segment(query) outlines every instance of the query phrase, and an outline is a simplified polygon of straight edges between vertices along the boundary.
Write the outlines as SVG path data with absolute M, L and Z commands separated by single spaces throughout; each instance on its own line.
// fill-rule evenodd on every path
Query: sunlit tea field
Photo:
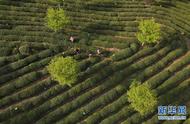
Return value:
M 190 124 L 190 55 L 190 1 L 186 0 L 173 0 L 156 4 L 149 4 L 142 0 L 65 0 L 61 3 L 44 0 L 0 0 L 0 123 L 3 124 L 98 124 Z M 134 78 L 142 83 L 147 83 L 152 91 L 156 94 L 158 101 L 158 105 L 185 105 L 187 108 L 187 119 L 182 121 L 158 121 L 158 116 L 157 107 L 147 114 L 143 115 L 133 109 L 127 97 L 128 90 Z M 51 59 L 57 56 L 71 56 L 78 61 L 81 69 L 77 81 L 72 84 L 72 86 L 62 85 L 52 79 L 46 68 Z M 150 19 L 153 18 L 161 25 L 161 42 L 155 44 L 141 45 L 136 37 L 139 21 L 143 19 Z M 45 19 L 48 7 L 58 7 L 63 8 L 71 21 L 62 30 L 54 31 L 48 28 L 45 23 Z M 75 42 L 70 42 L 70 36 L 75 37 Z

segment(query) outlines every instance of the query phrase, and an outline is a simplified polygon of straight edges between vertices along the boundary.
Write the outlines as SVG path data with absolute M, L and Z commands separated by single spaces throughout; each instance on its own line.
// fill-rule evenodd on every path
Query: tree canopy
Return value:
M 47 27 L 48 27 L 53 30 L 56 31 L 63 29 L 65 26 L 65 25 L 69 23 L 69 19 L 66 15 L 64 10 L 61 8 L 48 8 L 46 18 L 46 23 Z
M 59 82 L 59 84 L 63 85 L 65 84 L 71 86 L 71 84 L 75 82 L 77 80 L 78 74 L 80 70 L 79 67 L 80 69 L 78 62 L 74 59 L 71 57 L 57 57 L 53 59 L 52 59 L 50 63 L 47 68 L 47 69 L 50 74 L 52 78 L 53 79 Z
M 139 32 L 137 34 L 137 39 L 143 44 L 155 43 L 158 42 L 159 38 L 160 40 L 161 34 L 161 26 L 158 22 L 157 24 L 154 19 L 149 19 L 151 20 L 141 20 L 139 24 L 139 28 L 138 26 Z
M 127 93 L 128 99 L 130 103 L 131 101 L 131 106 L 142 115 L 147 114 L 149 112 L 153 111 L 155 108 L 157 104 L 157 98 L 154 92 L 152 92 L 150 88 L 149 88 L 147 84 L 141 84 L 141 83 L 137 81 L 133 81 L 131 86 L 130 87 L 130 88 Z

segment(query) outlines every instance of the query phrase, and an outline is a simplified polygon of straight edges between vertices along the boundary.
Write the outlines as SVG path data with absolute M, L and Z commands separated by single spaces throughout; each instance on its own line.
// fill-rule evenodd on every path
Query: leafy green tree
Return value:
M 137 34 L 137 39 L 143 44 L 141 45 L 146 44 L 159 42 L 157 41 L 160 39 L 161 35 L 161 26 L 158 22 L 157 24 L 154 19 L 149 19 L 151 20 L 144 20 L 140 21 L 139 25 L 138 29 L 139 27 L 139 32 Z
M 157 104 L 157 98 L 155 93 L 151 91 L 147 84 L 141 84 L 141 83 L 137 81 L 133 81 L 131 86 L 130 87 L 130 88 L 127 93 L 128 99 L 130 103 L 131 101 L 131 106 L 142 115 L 144 115 L 150 112 L 154 111 L 155 108 Z
M 53 79 L 57 81 L 62 85 L 67 84 L 65 85 L 71 86 L 71 84 L 75 82 L 77 80 L 78 74 L 80 70 L 80 68 L 78 62 L 71 57 L 57 57 L 53 59 L 52 59 L 50 63 L 47 68 L 47 69 L 50 74 L 52 78 Z
M 65 24 L 66 26 L 69 22 L 69 18 L 66 16 L 65 11 L 61 8 L 48 8 L 46 18 L 45 17 L 47 27 L 48 27 L 53 30 L 56 31 L 60 30 L 65 27 Z

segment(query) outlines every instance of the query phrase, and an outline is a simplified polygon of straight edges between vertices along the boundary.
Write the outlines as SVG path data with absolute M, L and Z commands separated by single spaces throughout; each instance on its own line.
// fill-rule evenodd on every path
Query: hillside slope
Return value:
M 143 83 L 147 82 L 159 97 L 159 105 L 165 105 L 174 104 L 178 105 L 182 104 L 187 106 L 188 112 L 190 111 L 190 52 L 186 45 L 190 32 L 190 2 L 175 1 L 170 5 L 146 5 L 143 1 L 121 0 L 108 2 L 103 0 L 98 0 L 83 2 L 71 0 L 65 0 L 63 5 L 72 21 L 65 29 L 59 32 L 54 32 L 48 29 L 45 25 L 44 18 L 46 14 L 46 9 L 56 5 L 44 0 L 0 0 L 0 84 L 0 123 L 5 124 L 50 124 L 54 123 L 59 124 L 132 124 L 166 124 L 171 122 L 165 121 L 159 122 L 157 119 L 157 110 L 145 116 L 142 116 L 131 108 L 131 106 L 127 99 L 127 91 L 133 78 L 137 79 Z M 72 87 L 64 86 L 60 86 L 57 82 L 52 81 L 46 69 L 47 64 L 54 56 L 72 56 L 79 61 L 82 71 L 79 75 L 79 79 Z M 140 46 L 136 38 L 138 19 L 154 17 L 162 26 L 163 42 L 156 45 L 144 46 Z M 67 38 L 72 35 L 79 37 L 78 43 L 70 43 Z M 187 124 L 189 120 L 185 121 L 175 121 L 175 124 Z M 101 49 L 102 55 L 97 55 L 96 50 Z M 80 46 L 80 53 L 76 53 L 75 48 Z M 115 49 L 111 51 L 105 47 Z M 92 54 L 91 58 L 88 54 Z M 190 118 L 188 113 L 187 118 Z

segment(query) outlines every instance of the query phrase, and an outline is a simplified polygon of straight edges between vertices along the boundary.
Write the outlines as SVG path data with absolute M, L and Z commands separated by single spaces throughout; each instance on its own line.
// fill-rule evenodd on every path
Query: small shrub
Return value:
M 154 43 L 158 42 L 159 38 L 160 40 L 161 34 L 161 25 L 157 23 L 156 23 L 154 19 L 150 19 L 152 20 L 144 20 L 140 21 L 139 25 L 138 29 L 139 27 L 139 32 L 137 34 L 137 39 L 143 44 L 150 43 Z
M 25 55 L 30 55 L 31 49 L 30 51 L 30 47 L 27 43 L 26 45 L 21 45 L 19 48 L 19 50 L 20 54 Z
M 142 115 L 149 113 L 147 112 L 152 112 L 156 106 L 157 104 L 157 99 L 155 93 L 150 90 L 147 84 L 140 84 L 140 82 L 136 81 L 134 81 L 130 87 L 130 89 L 127 94 L 129 102 L 131 102 L 131 106 Z
M 45 19 L 46 19 L 47 27 L 48 27 L 53 30 L 55 31 L 62 30 L 60 29 L 64 28 L 65 25 L 69 23 L 69 20 L 65 13 L 65 11 L 63 9 L 59 8 L 53 9 L 55 8 L 49 8 L 47 11 L 47 15 Z
M 75 60 L 71 57 L 65 57 L 67 58 L 61 57 L 57 57 L 53 59 L 52 59 L 50 63 L 47 68 L 47 69 L 50 74 L 52 78 L 53 79 L 57 81 L 62 85 L 66 84 L 70 86 L 71 86 L 71 84 L 75 82 L 77 79 L 80 68 L 76 60 Z
M 152 4 L 165 3 L 171 3 L 173 1 L 171 0 L 144 0 L 145 4 L 151 5 Z

